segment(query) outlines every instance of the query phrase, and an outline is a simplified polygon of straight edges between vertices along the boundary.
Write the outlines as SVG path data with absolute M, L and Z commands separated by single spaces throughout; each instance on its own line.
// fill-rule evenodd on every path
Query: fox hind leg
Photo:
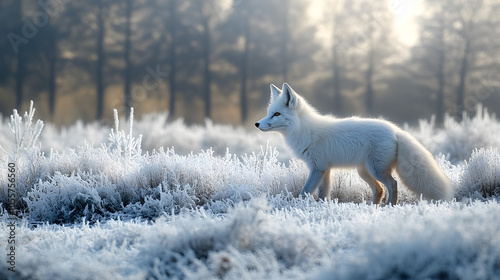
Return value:
M 384 190 L 378 181 L 373 178 L 367 171 L 364 167 L 359 167 L 358 169 L 358 173 L 363 180 L 368 183 L 368 184 L 371 188 L 373 193 L 372 199 L 372 203 L 375 204 L 380 204 L 381 202 Z
M 388 168 L 384 170 L 374 168 L 374 170 L 371 170 L 367 168 L 367 172 L 374 178 L 383 184 L 384 184 L 388 191 L 388 197 L 387 204 L 391 203 L 392 205 L 396 205 L 397 203 L 398 196 L 397 191 L 397 181 L 392 177 L 391 172 L 392 174 L 392 168 Z
M 397 204 L 398 196 L 397 185 L 397 181 L 392 177 L 391 172 L 387 172 L 382 176 L 384 176 L 384 180 L 382 181 L 388 188 L 389 192 L 388 203 L 390 202 L 393 206 Z
M 331 185 L 330 170 L 326 170 L 323 174 L 323 177 L 322 182 L 319 187 L 318 196 L 319 199 L 321 199 L 325 201 L 330 198 Z

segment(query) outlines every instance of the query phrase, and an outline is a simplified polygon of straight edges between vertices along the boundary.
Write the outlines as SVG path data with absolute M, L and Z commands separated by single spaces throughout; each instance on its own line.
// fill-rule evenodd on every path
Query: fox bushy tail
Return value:
M 399 176 L 406 186 L 418 194 L 423 194 L 424 198 L 436 200 L 450 200 L 452 197 L 452 192 L 451 185 L 448 178 L 444 174 L 430 152 L 423 147 L 418 141 L 405 131 L 400 130 L 397 134 L 398 141 L 397 156 L 397 161 L 396 168 Z

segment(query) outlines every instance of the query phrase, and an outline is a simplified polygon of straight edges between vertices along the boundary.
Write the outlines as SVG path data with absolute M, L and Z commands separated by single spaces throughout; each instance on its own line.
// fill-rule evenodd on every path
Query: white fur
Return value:
M 356 167 L 361 178 L 369 184 L 373 191 L 372 203 L 380 204 L 384 190 L 379 183 L 385 185 L 389 194 L 388 203 L 397 204 L 397 183 L 392 176 L 392 170 L 396 170 L 403 181 L 410 189 L 428 199 L 442 200 L 450 200 L 452 194 L 451 187 L 448 179 L 439 168 L 432 155 L 414 138 L 409 134 L 388 121 L 377 119 L 352 118 L 338 119 L 328 115 L 321 115 L 290 87 L 285 83 L 282 90 L 271 84 L 271 100 L 266 117 L 255 124 L 261 131 L 277 131 L 283 134 L 287 143 L 298 157 L 306 162 L 310 170 L 309 176 L 300 194 L 313 193 L 319 186 L 319 199 L 328 199 L 330 191 L 330 168 L 335 167 Z

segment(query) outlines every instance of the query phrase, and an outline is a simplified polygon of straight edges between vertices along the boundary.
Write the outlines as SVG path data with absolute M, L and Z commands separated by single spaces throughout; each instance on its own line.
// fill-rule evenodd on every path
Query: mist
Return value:
M 485 0 L 407 1 L 379 1 L 357 0 L 352 1 L 260 0 L 194 0 L 190 1 L 136 0 L 48 1 L 6 0 L 0 3 L 0 113 L 8 117 L 14 108 L 27 111 L 30 100 L 34 100 L 40 117 L 57 125 L 69 126 L 80 120 L 112 125 L 114 108 L 125 116 L 133 106 L 137 116 L 156 111 L 169 113 L 169 121 L 181 118 L 188 123 L 203 123 L 208 118 L 217 123 L 248 126 L 263 115 L 269 99 L 269 84 L 288 83 L 322 112 L 342 116 L 354 115 L 383 117 L 395 122 L 415 124 L 418 119 L 435 116 L 437 125 L 442 124 L 445 115 L 449 114 L 459 120 L 464 112 L 473 115 L 477 104 L 482 103 L 493 113 L 499 111 L 500 99 L 498 95 L 500 45 L 499 2 Z

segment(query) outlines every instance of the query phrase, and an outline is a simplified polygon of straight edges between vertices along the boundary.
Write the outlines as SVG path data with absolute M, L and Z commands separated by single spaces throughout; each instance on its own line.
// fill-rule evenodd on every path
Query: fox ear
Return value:
M 280 94 L 281 94 L 281 90 L 273 84 L 270 85 L 271 95 L 271 100 L 277 100 Z
M 296 107 L 298 104 L 298 97 L 297 95 L 291 87 L 286 83 L 284 83 L 282 87 L 282 92 L 284 96 L 285 100 L 285 103 L 287 107 Z

